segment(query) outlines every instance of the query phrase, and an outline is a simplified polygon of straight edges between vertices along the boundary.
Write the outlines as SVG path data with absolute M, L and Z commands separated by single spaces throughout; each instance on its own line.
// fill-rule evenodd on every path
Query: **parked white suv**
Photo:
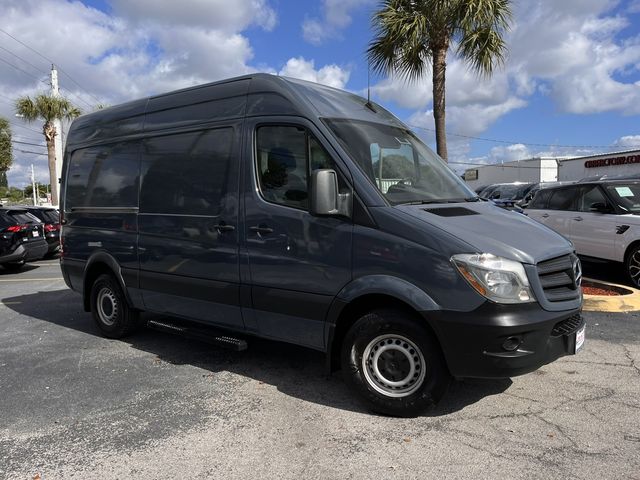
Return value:
M 578 254 L 583 256 L 614 261 L 622 263 L 628 276 L 635 286 L 640 287 L 640 180 L 623 180 L 611 181 L 599 180 L 544 188 L 538 192 L 525 211 L 527 215 L 560 233 L 572 241 Z

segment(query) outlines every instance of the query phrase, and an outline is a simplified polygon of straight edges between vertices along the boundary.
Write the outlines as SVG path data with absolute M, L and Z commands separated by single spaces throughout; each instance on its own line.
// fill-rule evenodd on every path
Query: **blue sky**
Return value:
M 61 91 L 86 111 L 98 102 L 113 104 L 154 93 L 256 71 L 262 71 L 308 79 L 364 94 L 367 86 L 367 69 L 364 52 L 371 38 L 370 17 L 379 2 L 372 0 L 183 0 L 177 3 L 152 0 L 86 0 L 80 3 L 63 0 L 0 0 L 3 12 L 0 25 L 0 115 L 12 117 L 11 102 L 18 96 L 46 90 L 46 76 L 52 60 L 60 69 Z M 507 38 L 511 51 L 508 63 L 489 80 L 478 79 L 451 51 L 448 61 L 447 96 L 447 123 L 450 163 L 459 171 L 469 164 L 513 160 L 538 155 L 571 155 L 640 148 L 640 0 L 520 0 L 514 3 L 514 22 Z M 433 143 L 430 78 L 409 85 L 397 78 L 371 76 L 372 97 L 415 128 L 427 142 Z M 9 179 L 14 184 L 26 184 L 29 164 L 34 163 L 40 178 L 47 179 L 45 156 L 17 151 Z M 42 144 L 37 125 L 26 126 L 19 119 L 11 118 L 16 138 L 27 143 Z M 22 41 L 38 53 L 16 42 L 7 33 Z M 43 151 L 36 144 L 29 151 Z

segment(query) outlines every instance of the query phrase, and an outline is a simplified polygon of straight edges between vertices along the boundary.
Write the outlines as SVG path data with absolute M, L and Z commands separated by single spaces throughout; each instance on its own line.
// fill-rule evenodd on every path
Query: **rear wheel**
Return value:
M 139 314 L 128 305 L 120 286 L 114 277 L 108 274 L 103 274 L 98 277 L 92 286 L 90 303 L 92 315 L 97 326 L 106 337 L 113 338 L 121 338 L 126 336 L 133 332 L 138 325 Z
M 450 380 L 450 376 L 445 366 L 439 346 L 428 330 L 419 324 L 419 319 L 415 319 L 401 311 L 391 310 L 376 310 L 360 318 L 351 328 L 345 337 L 342 347 L 341 361 L 345 380 L 371 410 L 388 415 L 407 417 L 415 416 L 435 405 L 445 392 Z
M 626 270 L 627 275 L 631 282 L 634 287 L 640 288 L 640 245 L 633 248 L 629 253 L 626 260 L 625 264 Z

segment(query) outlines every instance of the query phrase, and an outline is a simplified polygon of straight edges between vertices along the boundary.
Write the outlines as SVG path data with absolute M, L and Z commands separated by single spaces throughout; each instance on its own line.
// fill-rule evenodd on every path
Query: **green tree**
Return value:
M 51 200 L 53 205 L 58 205 L 58 182 L 56 176 L 54 139 L 58 133 L 54 125 L 54 120 L 59 119 L 71 120 L 81 114 L 81 111 L 65 98 L 42 94 L 39 94 L 32 99 L 28 96 L 22 97 L 17 100 L 15 105 L 16 113 L 22 116 L 26 121 L 30 123 L 39 119 L 44 120 L 43 131 L 46 142 L 48 154 L 48 164 L 50 176 L 51 190 Z
M 374 37 L 367 50 L 368 61 L 375 72 L 387 74 L 393 73 L 410 80 L 419 79 L 431 68 L 433 84 L 433 113 L 435 122 L 437 153 L 447 161 L 445 118 L 445 84 L 447 55 L 451 47 L 455 47 L 457 55 L 464 60 L 480 75 L 491 76 L 495 67 L 504 63 L 507 49 L 503 36 L 508 28 L 511 17 L 510 0 L 384 0 L 372 18 Z
M 12 152 L 12 134 L 10 125 L 7 119 L 0 117 L 0 186 L 8 187 L 7 172 L 11 166 L 13 161 Z

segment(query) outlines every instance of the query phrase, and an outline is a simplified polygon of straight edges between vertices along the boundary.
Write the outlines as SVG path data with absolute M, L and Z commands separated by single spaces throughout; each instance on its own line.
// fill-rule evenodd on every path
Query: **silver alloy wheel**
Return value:
M 629 275 L 631 279 L 635 286 L 640 286 L 640 250 L 634 251 L 629 260 L 628 269 Z
M 106 326 L 113 326 L 118 314 L 118 307 L 117 298 L 112 289 L 103 286 L 98 293 L 96 301 L 97 312 L 100 319 Z
M 395 334 L 386 334 L 375 338 L 366 346 L 362 359 L 362 368 L 366 379 L 370 386 L 383 395 L 396 398 L 408 396 L 417 390 L 422 384 L 426 375 L 426 366 L 423 354 L 415 344 L 405 337 Z

